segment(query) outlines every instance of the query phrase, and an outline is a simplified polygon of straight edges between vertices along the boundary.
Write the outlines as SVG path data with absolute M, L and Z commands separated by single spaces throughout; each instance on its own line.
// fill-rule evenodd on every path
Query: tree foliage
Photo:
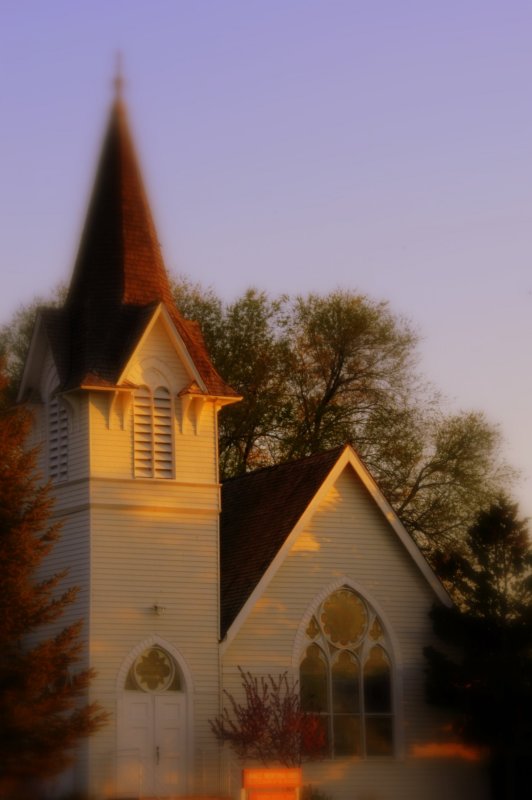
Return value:
M 209 352 L 218 371 L 243 397 L 242 402 L 223 408 L 220 417 L 220 465 L 222 478 L 306 455 L 348 442 L 354 445 L 415 540 L 432 561 L 438 550 L 457 546 L 480 509 L 486 508 L 513 475 L 500 457 L 500 432 L 478 411 L 449 411 L 445 402 L 421 377 L 418 370 L 417 333 L 408 321 L 393 313 L 388 304 L 351 291 L 334 291 L 328 294 L 272 297 L 257 289 L 249 289 L 232 302 L 223 302 L 214 291 L 181 277 L 173 285 L 177 305 L 185 316 L 200 323 Z M 33 306 L 18 311 L 12 323 L 0 330 L 0 346 L 9 356 L 13 381 L 20 372 L 22 355 L 28 345 L 29 323 L 36 310 Z
M 243 402 L 223 410 L 220 419 L 220 463 L 225 477 L 257 467 L 297 458 L 347 442 L 354 445 L 412 535 L 429 558 L 460 543 L 479 510 L 486 507 L 514 474 L 500 457 L 501 433 L 479 411 L 449 411 L 443 398 L 422 380 L 417 367 L 417 334 L 408 321 L 394 314 L 388 305 L 351 291 L 335 291 L 327 295 L 270 298 L 266 293 L 250 289 L 234 302 L 224 304 L 211 290 L 204 292 L 201 287 L 182 279 L 175 284 L 176 301 L 186 314 L 200 322 L 216 368 L 243 397 Z
M 49 521 L 52 504 L 47 485 L 39 484 L 35 469 L 36 452 L 24 447 L 31 420 L 28 412 L 20 408 L 9 408 L 5 390 L 6 381 L 3 377 L 0 391 L 0 562 L 4 567 L 0 589 L 0 792 L 2 797 L 26 798 L 26 786 L 34 779 L 59 773 L 69 763 L 72 750 L 81 738 L 87 736 L 104 724 L 106 717 L 97 704 L 87 704 L 83 699 L 92 676 L 91 670 L 76 668 L 80 658 L 80 624 L 69 625 L 53 635 L 46 634 L 46 626 L 59 620 L 63 612 L 74 600 L 76 590 L 58 591 L 64 573 L 39 581 L 37 571 L 50 552 L 59 535 L 59 527 Z
M 66 295 L 66 287 L 60 283 L 48 298 L 35 298 L 31 303 L 19 307 L 8 324 L 0 325 L 0 357 L 3 361 L 3 367 L 8 380 L 4 390 L 8 392 L 10 398 L 14 399 L 23 370 L 38 310 L 44 305 L 49 306 L 59 306 L 63 301 Z
M 211 730 L 219 741 L 228 742 L 240 759 L 259 761 L 263 764 L 281 763 L 285 766 L 297 766 L 304 760 L 323 758 L 325 751 L 325 735 L 322 722 L 318 716 L 302 710 L 297 684 L 289 681 L 287 672 L 275 677 L 257 678 L 239 668 L 245 701 L 239 702 L 227 690 L 223 691 L 230 704 L 215 720 L 210 721 Z
M 490 748 L 494 798 L 516 798 L 524 795 L 523 764 L 532 762 L 532 549 L 526 522 L 518 518 L 516 505 L 502 497 L 487 510 L 482 512 L 467 533 L 468 559 L 457 553 L 447 553 L 441 560 L 439 571 L 451 588 L 457 602 L 453 608 L 435 606 L 431 612 L 435 632 L 452 652 L 429 647 L 424 650 L 427 660 L 427 694 L 429 702 L 453 709 L 455 731 L 469 741 Z

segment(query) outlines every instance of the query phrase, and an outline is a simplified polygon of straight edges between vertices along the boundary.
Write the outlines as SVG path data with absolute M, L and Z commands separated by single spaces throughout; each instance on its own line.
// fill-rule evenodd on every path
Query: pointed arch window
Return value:
M 181 675 L 174 658 L 165 650 L 158 646 L 152 646 L 143 651 L 136 659 L 130 668 L 126 677 L 124 688 L 128 690 L 152 693 L 166 691 L 182 691 L 182 685 Z
M 48 438 L 48 457 L 49 473 L 50 479 L 54 482 L 66 481 L 68 477 L 68 411 L 60 395 L 56 392 L 50 397 L 48 408 L 49 415 Z
M 135 392 L 133 408 L 134 458 L 134 477 L 144 477 L 162 479 L 171 479 L 173 475 L 173 450 L 172 399 L 167 387 L 158 387 L 152 392 L 148 386 L 142 386 Z
M 392 686 L 392 674 L 389 642 L 378 616 L 360 595 L 348 587 L 343 587 L 328 596 L 312 617 L 306 631 L 306 643 L 300 664 L 300 681 L 301 703 L 304 710 L 318 714 L 322 719 L 329 753 L 333 757 L 354 756 L 365 757 L 393 755 L 394 749 Z

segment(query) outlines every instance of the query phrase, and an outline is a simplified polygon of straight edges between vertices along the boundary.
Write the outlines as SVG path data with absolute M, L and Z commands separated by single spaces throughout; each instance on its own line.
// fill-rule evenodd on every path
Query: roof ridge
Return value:
M 231 482 L 261 474 L 265 472 L 272 471 L 284 467 L 294 466 L 305 462 L 309 462 L 316 460 L 324 459 L 333 455 L 342 452 L 349 443 L 345 443 L 326 450 L 310 454 L 293 460 L 289 460 L 265 466 L 237 475 L 226 478 L 222 482 L 223 485 Z

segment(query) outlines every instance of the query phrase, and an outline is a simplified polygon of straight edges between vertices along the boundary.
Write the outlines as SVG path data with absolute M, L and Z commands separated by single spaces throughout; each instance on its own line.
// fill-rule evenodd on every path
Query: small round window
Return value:
M 126 680 L 125 689 L 148 692 L 179 691 L 181 687 L 180 675 L 174 659 L 164 650 L 156 645 L 142 652 L 134 662 L 129 671 Z

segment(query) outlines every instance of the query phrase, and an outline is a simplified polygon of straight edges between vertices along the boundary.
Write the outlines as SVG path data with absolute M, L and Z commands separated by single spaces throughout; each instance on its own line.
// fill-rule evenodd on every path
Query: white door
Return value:
M 135 691 L 124 691 L 119 738 L 117 772 L 118 792 L 127 797 L 172 797 L 186 792 L 185 722 L 185 697 L 182 692 L 170 691 L 159 693 L 150 693 Z

